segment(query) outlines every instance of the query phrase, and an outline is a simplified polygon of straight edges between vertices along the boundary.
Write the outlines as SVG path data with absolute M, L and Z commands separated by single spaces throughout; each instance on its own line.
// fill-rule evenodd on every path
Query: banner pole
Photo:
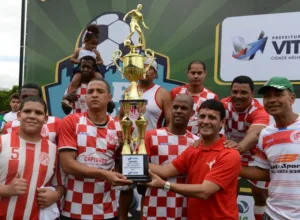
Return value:
M 21 30 L 20 47 L 20 51 L 19 68 L 19 93 L 23 83 L 23 73 L 24 55 L 24 50 L 25 44 L 24 40 L 25 36 L 25 24 L 26 20 L 25 16 L 26 6 L 26 0 L 22 0 L 21 17 Z

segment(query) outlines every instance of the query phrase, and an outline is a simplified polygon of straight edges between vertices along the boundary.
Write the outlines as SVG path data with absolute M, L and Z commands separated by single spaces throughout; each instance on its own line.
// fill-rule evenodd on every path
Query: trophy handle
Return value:
M 122 70 L 118 64 L 117 65 L 117 60 L 121 60 L 120 59 L 122 55 L 122 51 L 121 50 L 117 50 L 115 51 L 114 51 L 112 55 L 113 59 L 113 62 L 116 67 L 121 74 L 122 79 L 124 79 L 123 71 Z
M 154 61 L 155 57 L 155 55 L 154 51 L 150 49 L 146 49 L 144 53 L 145 53 L 146 57 L 146 59 L 149 58 L 151 58 L 151 60 L 149 64 L 145 69 L 144 72 L 143 77 L 146 78 L 146 73 L 152 65 Z

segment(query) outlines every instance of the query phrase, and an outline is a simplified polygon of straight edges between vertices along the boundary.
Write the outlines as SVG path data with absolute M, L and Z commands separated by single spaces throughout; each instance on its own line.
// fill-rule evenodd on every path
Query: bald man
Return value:
M 172 119 L 167 127 L 165 127 L 158 129 L 150 130 L 146 133 L 145 138 L 146 147 L 150 162 L 154 164 L 161 165 L 167 164 L 169 163 L 183 152 L 187 147 L 192 146 L 198 141 L 198 137 L 187 130 L 187 126 L 190 118 L 194 113 L 193 108 L 194 103 L 193 99 L 190 95 L 180 94 L 174 98 L 172 105 L 171 114 Z M 146 191 L 143 202 L 143 211 L 142 209 L 143 219 L 152 219 L 163 216 L 167 219 L 186 219 L 186 197 L 172 192 L 166 192 L 161 189 L 149 188 Z M 178 176 L 167 179 L 169 182 L 176 183 L 185 183 L 185 176 Z

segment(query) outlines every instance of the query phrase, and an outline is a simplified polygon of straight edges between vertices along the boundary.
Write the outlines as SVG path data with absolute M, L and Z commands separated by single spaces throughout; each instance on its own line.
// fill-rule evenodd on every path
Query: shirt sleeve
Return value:
M 262 107 L 258 109 L 251 114 L 251 125 L 264 125 L 268 126 L 270 122 L 270 117 L 264 109 L 263 107 Z
M 174 100 L 174 99 L 176 96 L 177 91 L 177 87 L 175 88 L 173 88 L 170 93 L 171 95 L 172 100 Z
M 76 130 L 76 122 L 73 118 L 77 116 L 75 115 L 70 115 L 65 117 L 61 126 L 59 137 L 58 151 L 59 150 L 65 149 L 76 150 L 77 152 L 77 136 L 75 132 Z
M 180 155 L 175 159 L 171 162 L 172 164 L 177 170 L 180 174 L 184 174 L 188 169 L 188 161 L 190 157 L 191 152 L 193 149 L 193 147 L 190 147 L 188 148 L 184 151 L 183 151 L 181 155 Z
M 263 169 L 270 169 L 270 162 L 269 162 L 267 157 L 263 149 L 263 130 L 260 134 L 256 149 L 254 156 L 254 160 L 253 165 L 259 167 Z
M 240 154 L 236 150 L 230 149 L 231 150 L 226 150 L 226 152 L 220 155 L 220 156 L 213 165 L 211 169 L 206 175 L 204 179 L 212 182 L 218 185 L 223 189 L 224 189 L 233 181 L 237 181 L 241 168 Z

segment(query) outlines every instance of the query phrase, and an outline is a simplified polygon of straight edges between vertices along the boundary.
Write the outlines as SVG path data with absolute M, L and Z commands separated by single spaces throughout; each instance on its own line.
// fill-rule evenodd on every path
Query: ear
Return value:
M 112 94 L 109 94 L 109 100 L 112 101 Z
M 48 115 L 45 115 L 44 119 L 44 123 L 42 124 L 47 124 L 48 120 Z
M 21 111 L 18 111 L 17 114 L 17 118 L 20 122 L 21 115 Z
M 226 121 L 225 117 L 222 121 L 221 119 L 220 126 L 220 131 L 224 126 Z
M 297 94 L 293 93 L 290 95 L 292 102 L 293 105 L 296 99 L 296 95 Z

